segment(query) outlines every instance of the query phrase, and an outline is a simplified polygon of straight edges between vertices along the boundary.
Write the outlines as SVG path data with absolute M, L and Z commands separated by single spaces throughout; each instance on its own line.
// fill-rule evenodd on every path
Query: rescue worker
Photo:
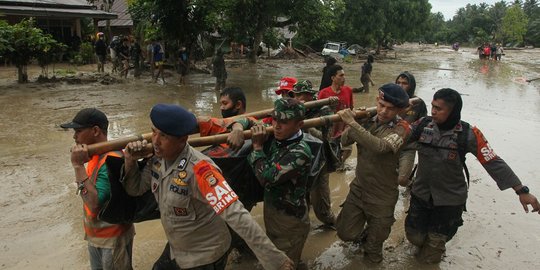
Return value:
M 409 124 L 398 116 L 409 104 L 408 96 L 400 86 L 395 84 L 385 84 L 379 88 L 379 94 L 376 99 L 377 105 L 377 115 L 362 123 L 358 123 L 354 118 L 354 112 L 349 109 L 342 110 L 337 113 L 348 127 L 343 133 L 342 140 L 344 145 L 357 143 L 357 162 L 355 179 L 351 182 L 348 195 L 337 218 L 337 235 L 344 241 L 353 241 L 361 244 L 364 250 L 365 257 L 371 262 L 378 263 L 383 260 L 382 251 L 383 242 L 388 238 L 394 220 L 394 210 L 398 197 L 397 181 L 398 177 L 397 168 L 400 150 L 408 136 L 410 131 Z
M 410 185 L 410 181 L 412 180 L 411 174 L 414 174 L 415 169 L 413 169 L 414 162 L 415 156 L 408 156 L 406 157 L 401 157 L 400 160 L 399 175 L 398 182 L 400 185 L 405 187 Z M 427 110 L 425 102 L 420 98 L 420 102 L 410 106 L 402 113 L 399 116 L 410 124 L 427 115 Z M 415 78 L 412 74 L 406 71 L 399 74 L 397 78 L 395 83 L 399 85 L 406 91 L 409 98 L 418 97 L 415 95 L 416 83 Z M 403 159 L 413 159 L 411 160 L 401 160 Z M 406 145 L 404 149 L 408 148 Z
M 151 109 L 150 116 L 152 124 L 152 148 L 148 150 L 146 141 L 131 142 L 126 146 L 123 183 L 127 193 L 133 196 L 139 196 L 151 189 L 158 202 L 163 227 L 170 245 L 170 256 L 181 269 L 225 269 L 231 238 L 226 225 L 228 225 L 245 239 L 265 269 L 292 269 L 293 265 L 291 260 L 274 246 L 248 212 L 238 200 L 237 196 L 224 179 L 218 167 L 207 157 L 187 144 L 188 135 L 194 130 L 197 124 L 196 116 L 178 105 L 158 104 Z M 146 157 L 144 169 L 140 170 L 136 160 Z
M 197 126 L 194 131 L 199 133 L 201 137 L 208 136 L 230 132 L 228 138 L 228 143 L 219 145 L 212 148 L 214 152 L 218 152 L 220 156 L 226 156 L 231 151 L 237 150 L 242 147 L 244 142 L 242 125 L 237 129 L 234 128 L 235 124 L 231 118 L 227 119 L 226 118 L 235 116 L 240 114 L 244 114 L 246 109 L 246 98 L 241 88 L 237 87 L 226 87 L 220 94 L 220 107 L 221 113 L 224 119 L 204 116 L 197 117 Z M 168 242 L 159 258 L 154 264 L 152 270 L 173 270 L 178 269 L 175 262 L 170 257 L 170 246 Z M 246 243 L 235 232 L 231 230 L 232 242 L 232 248 L 241 249 L 242 251 L 247 248 Z M 238 198 L 249 212 L 255 206 L 256 202 L 246 201 L 241 197 Z
M 303 138 L 302 126 L 305 115 L 305 108 L 303 103 L 291 98 L 279 99 L 274 102 L 274 110 L 272 114 L 274 134 L 271 138 L 267 136 L 266 128 L 261 125 L 256 125 L 251 128 L 253 151 L 248 157 L 248 161 L 252 167 L 257 178 L 264 189 L 264 221 L 267 235 L 278 248 L 286 253 L 298 267 L 305 268 L 305 264 L 300 264 L 301 254 L 310 229 L 310 225 L 306 199 L 306 191 L 312 156 L 310 148 Z
M 331 203 L 329 183 L 329 174 L 328 167 L 330 160 L 325 160 L 323 167 L 318 177 L 314 182 L 310 189 L 309 196 L 309 201 L 317 218 L 323 223 L 323 227 L 335 229 L 335 220 L 336 218 L 331 208 Z M 313 89 L 311 82 L 307 80 L 296 83 L 294 86 L 292 92 L 294 98 L 304 103 L 315 100 L 317 91 Z M 330 135 L 331 131 L 328 127 L 324 126 L 320 129 L 314 128 L 304 129 L 302 130 L 308 133 L 319 139 L 324 143 L 328 143 L 331 139 Z M 328 106 L 322 106 L 324 107 L 306 110 L 306 118 L 311 118 L 324 116 L 333 114 L 332 109 Z M 337 97 L 329 97 L 333 98 L 337 100 Z
M 78 112 L 71 122 L 60 125 L 61 127 L 74 129 L 74 136 L 75 144 L 71 149 L 71 162 L 75 172 L 75 180 L 78 190 L 83 202 L 85 239 L 88 243 L 88 250 L 91 269 L 132 269 L 132 248 L 135 231 L 133 224 L 110 224 L 98 219 L 99 210 L 110 200 L 111 189 L 109 178 L 109 170 L 104 162 L 108 156 L 123 157 L 122 152 L 111 152 L 101 155 L 89 156 L 87 145 L 107 141 L 108 120 L 105 114 L 96 108 L 87 108 Z M 85 169 L 84 163 L 88 163 Z
M 322 99 L 327 98 L 333 96 L 337 96 L 339 100 L 338 104 L 334 110 L 334 113 L 340 110 L 348 108 L 352 109 L 354 105 L 353 103 L 352 88 L 346 85 L 345 84 L 345 73 L 341 65 L 333 65 L 328 70 L 330 77 L 332 81 L 332 85 L 319 91 L 318 95 L 318 99 Z M 345 124 L 342 122 L 334 122 L 332 129 L 332 138 L 337 141 L 339 141 L 342 133 L 345 128 Z M 340 157 L 342 165 L 340 170 L 345 170 L 345 162 L 347 158 L 351 155 L 352 151 L 352 147 L 347 147 L 341 146 L 339 151 L 341 152 Z
M 412 125 L 410 141 L 415 144 L 415 149 L 403 151 L 402 155 L 414 155 L 416 148 L 419 158 L 416 179 L 412 185 L 410 205 L 405 223 L 405 229 L 407 238 L 411 243 L 419 248 L 418 259 L 426 263 L 439 263 L 446 249 L 445 243 L 451 239 L 463 223 L 462 215 L 467 198 L 468 188 L 463 172 L 466 153 L 473 153 L 484 168 L 496 182 L 501 191 L 512 187 L 517 194 L 525 212 L 529 212 L 528 205 L 532 205 L 532 211 L 537 213 L 540 209 L 540 204 L 535 196 L 529 193 L 529 189 L 524 186 L 508 165 L 493 150 L 479 129 L 461 120 L 462 99 L 459 93 L 453 89 L 445 88 L 437 91 L 433 96 L 431 112 L 432 116 L 423 118 Z
M 297 79 L 293 77 L 284 77 L 282 78 L 281 78 L 278 84 L 278 88 L 274 91 L 277 95 L 281 95 L 282 98 L 290 98 L 291 96 L 289 92 L 293 90 L 293 86 L 297 83 Z

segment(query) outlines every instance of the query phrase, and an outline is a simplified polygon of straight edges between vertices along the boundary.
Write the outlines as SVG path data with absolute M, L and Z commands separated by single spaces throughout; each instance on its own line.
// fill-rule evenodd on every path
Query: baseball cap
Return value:
M 287 92 L 292 90 L 295 83 L 296 84 L 297 83 L 297 79 L 293 77 L 284 77 L 279 81 L 278 88 L 275 92 L 278 95 L 280 95 Z
M 108 120 L 105 114 L 101 111 L 95 108 L 86 108 L 79 111 L 76 115 L 71 122 L 66 123 L 59 125 L 63 128 L 71 128 L 75 129 L 86 128 L 96 126 L 100 127 L 103 130 L 107 130 L 108 126 Z

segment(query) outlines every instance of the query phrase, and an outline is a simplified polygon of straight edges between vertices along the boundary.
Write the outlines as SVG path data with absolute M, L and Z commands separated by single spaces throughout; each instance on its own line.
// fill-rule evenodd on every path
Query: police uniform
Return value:
M 284 251 L 293 261 L 297 266 L 300 261 L 302 250 L 310 229 L 309 217 L 306 202 L 306 191 L 312 156 L 309 146 L 303 139 L 303 134 L 301 130 L 285 141 L 279 141 L 272 137 L 266 142 L 263 150 L 254 150 L 248 157 L 248 161 L 252 167 L 257 178 L 264 188 L 264 218 L 267 235 L 278 248 Z M 279 99 L 275 102 L 273 117 L 278 120 L 303 119 L 305 114 L 305 109 L 302 103 L 291 104 L 298 101 L 292 99 Z
M 426 262 L 435 263 L 440 261 L 445 249 L 445 243 L 455 235 L 459 227 L 463 224 L 462 215 L 468 192 L 468 188 L 463 171 L 463 164 L 458 151 L 458 137 L 460 133 L 467 132 L 465 149 L 467 153 L 472 153 L 496 182 L 501 191 L 521 184 L 520 180 L 506 163 L 494 152 L 481 132 L 476 126 L 463 130 L 464 121 L 460 121 L 450 130 L 441 131 L 435 122 L 430 121 L 417 138 L 411 138 L 413 148 L 402 153 L 413 157 L 417 149 L 419 158 L 416 179 L 411 188 L 411 204 L 406 218 L 405 229 L 408 240 L 415 245 L 422 247 L 419 257 Z M 421 119 L 411 126 L 414 131 L 421 121 Z
M 368 258 L 374 262 L 380 262 L 382 258 L 382 245 L 389 235 L 391 227 L 395 220 L 393 215 L 398 196 L 397 181 L 398 176 L 397 171 L 399 153 L 410 132 L 409 124 L 398 116 L 387 123 L 379 124 L 376 116 L 361 124 L 354 121 L 342 136 L 342 144 L 349 145 L 356 142 L 358 147 L 356 176 L 350 185 L 350 190 L 337 219 L 337 234 L 343 241 L 354 241 L 363 243 L 365 252 Z M 408 106 L 408 97 L 402 88 L 394 84 L 389 84 L 381 87 L 379 97 L 386 101 L 393 103 L 396 107 L 402 108 Z
M 226 225 L 234 229 L 249 245 L 265 269 L 279 269 L 287 259 L 286 255 L 277 249 L 266 236 L 263 231 L 239 201 L 237 196 L 224 179 L 219 168 L 208 158 L 187 144 L 179 155 L 168 167 L 164 160 L 157 157 L 153 157 L 147 160 L 146 165 L 142 171 L 134 169 L 128 171 L 124 177 L 124 187 L 131 196 L 138 196 L 149 190 L 153 192 L 158 203 L 161 214 L 161 219 L 170 247 L 171 258 L 175 260 L 180 268 L 186 269 L 208 265 L 220 268 L 225 267 L 227 252 L 231 243 L 231 238 Z M 151 116 L 154 126 L 167 134 L 171 134 L 180 137 L 188 135 L 196 123 L 195 116 L 178 106 L 158 104 L 152 110 Z M 176 134 L 176 129 L 187 129 Z M 174 123 L 185 123 L 181 127 Z M 223 263 L 216 266 L 216 262 Z

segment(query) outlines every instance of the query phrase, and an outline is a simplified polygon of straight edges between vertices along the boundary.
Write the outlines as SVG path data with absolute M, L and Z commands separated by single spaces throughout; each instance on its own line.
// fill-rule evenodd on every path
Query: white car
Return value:
M 324 56 L 330 55 L 334 55 L 339 54 L 341 47 L 341 43 L 329 42 L 325 44 L 323 49 L 321 53 Z

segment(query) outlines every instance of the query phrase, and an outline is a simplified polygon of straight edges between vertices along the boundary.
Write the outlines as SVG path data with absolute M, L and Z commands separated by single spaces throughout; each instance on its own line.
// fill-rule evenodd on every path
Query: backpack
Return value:
M 467 186 L 470 187 L 470 175 L 467 167 L 465 162 L 466 160 L 467 147 L 468 135 L 469 137 L 470 124 L 461 120 L 462 132 L 458 133 L 457 142 L 457 147 L 458 155 L 462 164 L 465 174 L 467 181 Z M 432 117 L 426 116 L 420 120 L 420 122 L 415 130 L 411 134 L 409 141 L 417 141 L 420 137 L 423 132 L 424 128 L 432 121 Z M 455 149 L 447 147 L 436 146 L 429 144 L 422 143 L 422 145 L 429 147 L 441 149 L 451 150 L 455 150 Z

